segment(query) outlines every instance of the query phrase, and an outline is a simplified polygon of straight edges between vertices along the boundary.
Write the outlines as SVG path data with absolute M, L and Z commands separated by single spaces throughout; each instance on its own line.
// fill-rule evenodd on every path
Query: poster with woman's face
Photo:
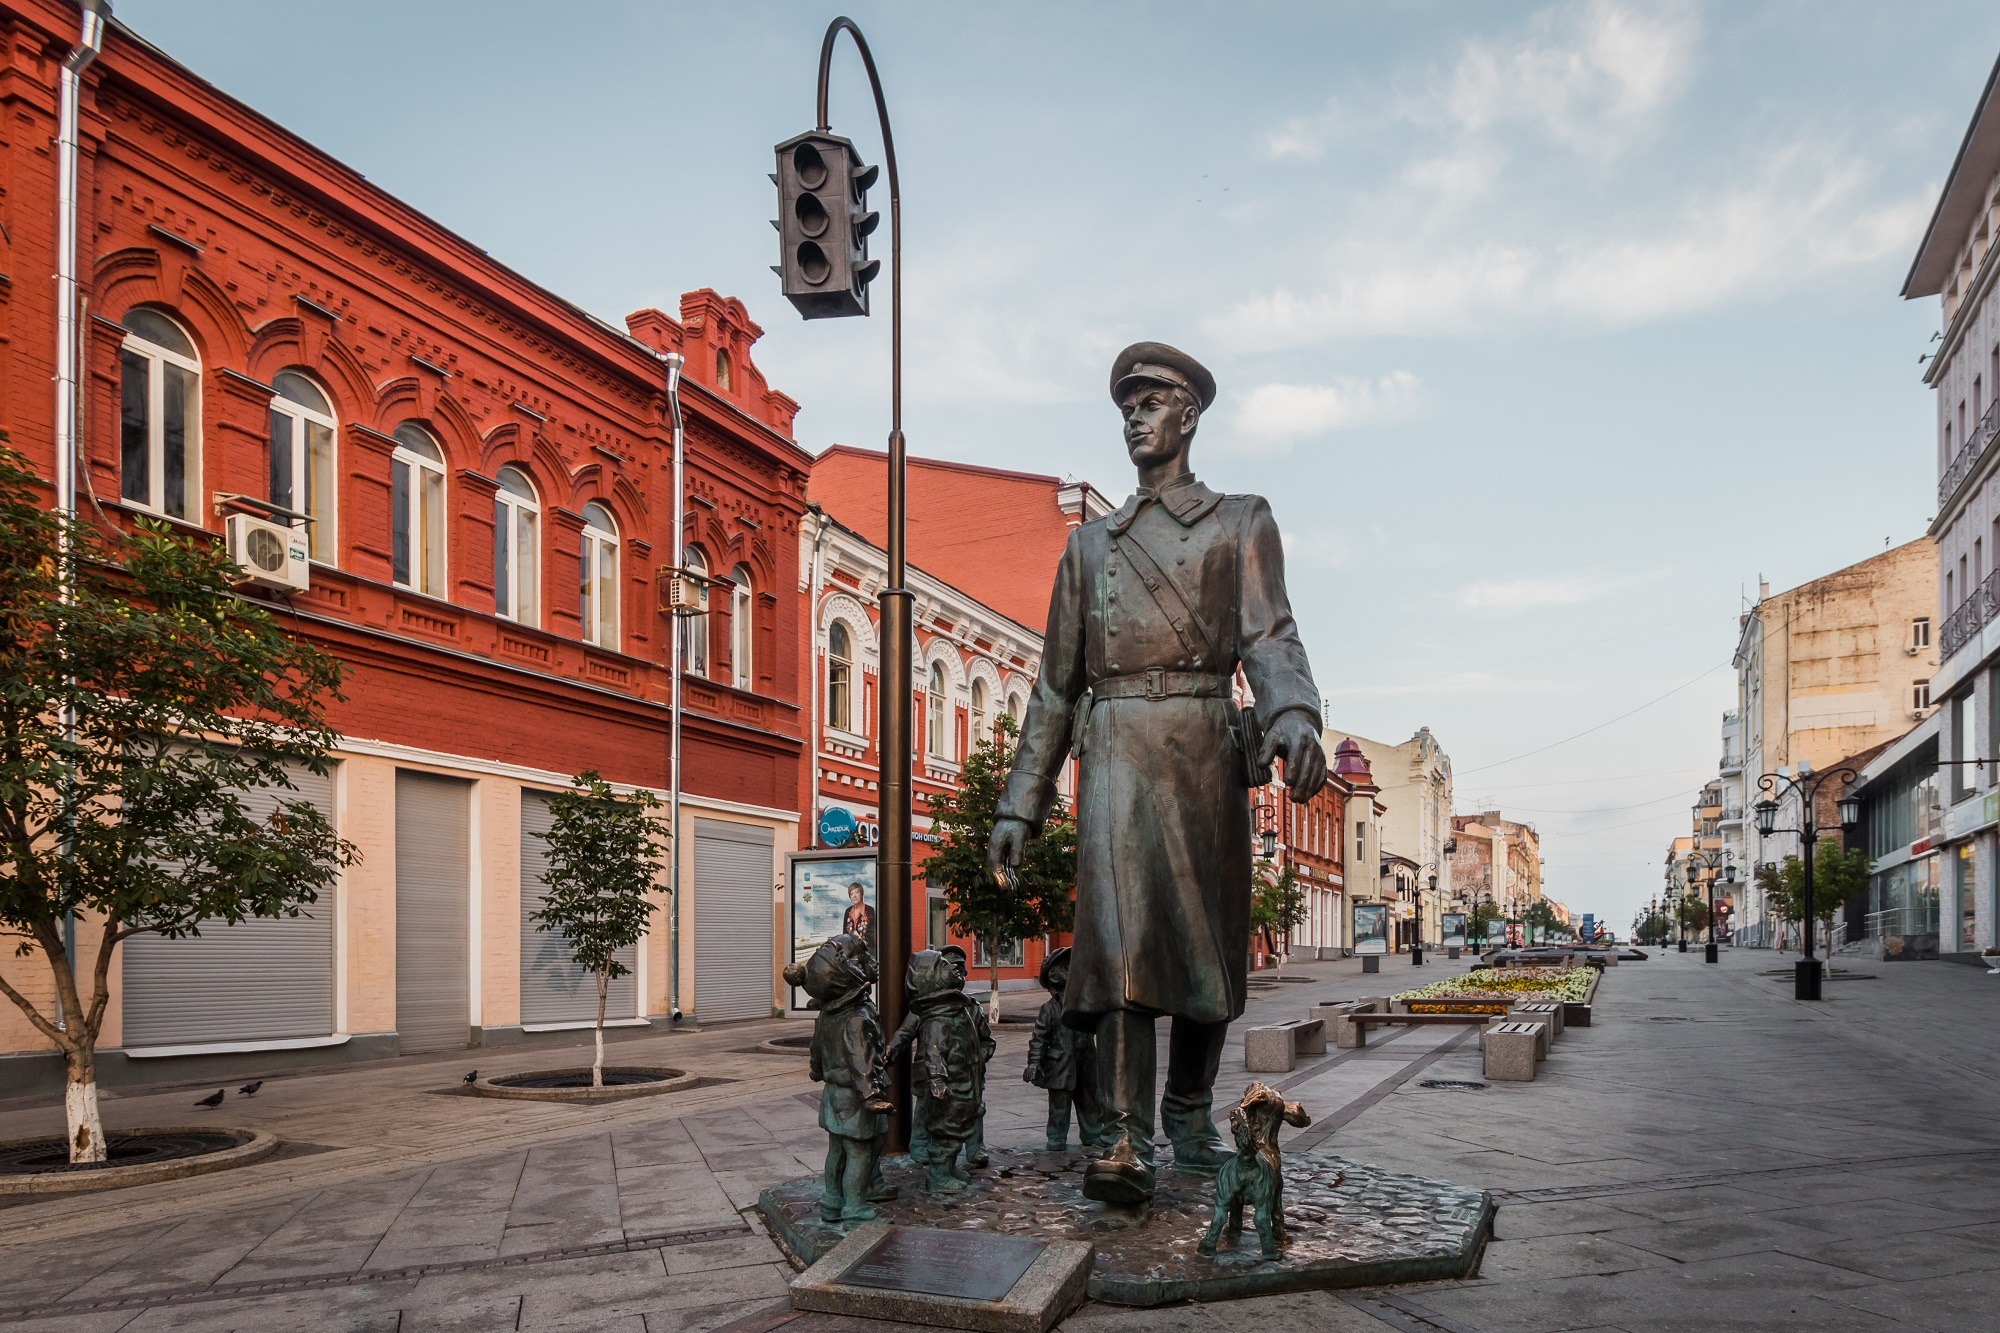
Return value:
M 1353 947 L 1356 954 L 1382 954 L 1387 952 L 1388 905 L 1384 903 L 1355 903 L 1353 907 Z
M 839 933 L 855 934 L 867 939 L 871 952 L 879 952 L 876 918 L 876 860 L 870 855 L 821 860 L 793 859 L 791 889 L 792 961 L 804 963 L 824 941 Z M 794 995 L 795 1007 L 803 1002 L 803 995 Z

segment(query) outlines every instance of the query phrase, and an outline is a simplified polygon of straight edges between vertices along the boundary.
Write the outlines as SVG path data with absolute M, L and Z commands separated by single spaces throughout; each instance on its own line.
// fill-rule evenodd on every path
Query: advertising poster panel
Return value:
M 1388 903 L 1373 903 L 1355 903 L 1352 909 L 1353 928 L 1352 935 L 1355 955 L 1388 953 Z
M 870 853 L 795 853 L 790 860 L 788 916 L 791 942 L 790 961 L 804 963 L 825 940 L 842 933 L 862 935 L 879 957 L 876 911 L 876 858 Z M 789 1007 L 802 1009 L 807 997 L 793 987 Z
M 1442 944 L 1446 947 L 1464 947 L 1467 942 L 1467 914 L 1455 912 L 1442 913 L 1440 920 L 1441 924 Z

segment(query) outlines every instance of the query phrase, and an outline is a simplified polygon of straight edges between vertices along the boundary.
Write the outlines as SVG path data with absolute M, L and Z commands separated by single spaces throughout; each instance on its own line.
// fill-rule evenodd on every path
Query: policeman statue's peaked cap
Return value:
M 1115 402 L 1119 400 L 1128 383 L 1137 380 L 1168 384 L 1185 389 L 1194 396 L 1200 408 L 1206 412 L 1216 396 L 1216 383 L 1211 373 L 1193 357 L 1164 343 L 1147 341 L 1133 344 L 1124 349 L 1115 359 L 1110 378 L 1110 393 Z

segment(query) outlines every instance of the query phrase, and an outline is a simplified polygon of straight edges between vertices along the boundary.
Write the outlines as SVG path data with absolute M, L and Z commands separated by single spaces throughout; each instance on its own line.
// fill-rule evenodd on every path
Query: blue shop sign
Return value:
M 817 827 L 819 840 L 824 846 L 836 848 L 848 846 L 853 839 L 858 824 L 851 812 L 844 807 L 832 806 L 824 809 L 820 814 Z

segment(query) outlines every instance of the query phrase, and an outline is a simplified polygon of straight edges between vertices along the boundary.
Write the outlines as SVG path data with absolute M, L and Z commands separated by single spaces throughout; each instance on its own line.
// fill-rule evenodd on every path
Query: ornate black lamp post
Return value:
M 901 427 L 902 329 L 899 180 L 892 132 L 881 82 L 867 41 L 853 20 L 837 16 L 825 31 L 818 67 L 816 128 L 776 146 L 781 289 L 806 319 L 868 315 L 868 287 L 881 265 L 867 256 L 867 241 L 880 219 L 866 208 L 866 193 L 876 179 L 875 169 L 863 165 L 851 141 L 830 133 L 828 98 L 831 60 L 840 32 L 849 34 L 863 62 L 878 114 L 889 193 L 891 330 L 890 406 L 886 492 L 887 583 L 880 594 L 879 657 L 881 664 L 878 795 L 879 820 L 878 883 L 879 1006 L 885 1029 L 893 1032 L 904 1016 L 904 984 L 911 950 L 912 710 L 913 595 L 906 585 L 906 441 Z M 906 1144 L 911 1112 L 907 1057 L 891 1068 L 889 1094 L 894 1107 L 886 1148 L 897 1152 Z
M 1795 1000 L 1819 1002 L 1822 998 L 1823 964 L 1814 954 L 1813 930 L 1815 919 L 1813 872 L 1813 858 L 1818 832 L 1814 800 L 1819 788 L 1830 777 L 1838 776 L 1850 784 L 1857 776 L 1853 769 L 1842 768 L 1814 774 L 1809 764 L 1801 762 L 1798 777 L 1770 772 L 1759 777 L 1759 789 L 1773 794 L 1754 806 L 1756 827 L 1763 838 L 1782 831 L 1798 833 L 1802 841 L 1803 884 L 1803 955 L 1795 968 Z M 1780 830 L 1776 824 L 1780 805 L 1775 797 L 1782 782 L 1785 790 L 1798 796 L 1801 804 L 1801 827 Z M 1843 831 L 1859 822 L 1859 798 L 1844 790 L 1838 801 L 1838 815 Z
M 1707 941 L 1705 947 L 1705 963 L 1718 963 L 1719 950 L 1716 932 L 1714 889 L 1716 879 L 1726 865 L 1728 877 L 1733 881 L 1735 873 L 1732 854 L 1725 850 L 1692 851 L 1687 859 L 1688 882 L 1700 893 L 1700 883 L 1705 881 L 1707 892 Z

